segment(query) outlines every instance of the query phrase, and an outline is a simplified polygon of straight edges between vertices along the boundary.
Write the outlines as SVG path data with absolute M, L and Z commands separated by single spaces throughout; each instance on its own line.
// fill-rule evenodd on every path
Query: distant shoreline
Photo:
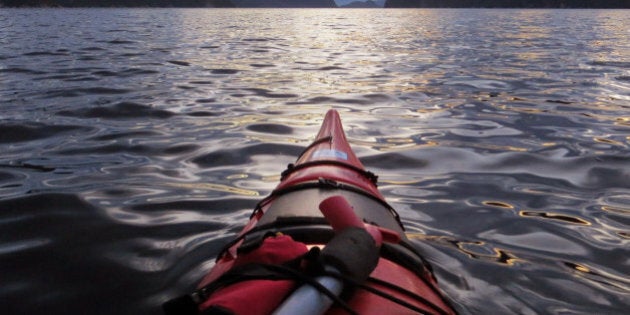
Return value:
M 581 0 L 451 0 L 98 0 L 0 0 L 0 7 L 6 8 L 10 7 L 37 8 L 365 8 L 406 9 L 410 8 L 429 9 L 437 8 L 450 9 L 474 8 L 479 9 L 623 9 L 630 9 L 630 0 L 611 0 L 603 1 Z
M 456 7 L 352 7 L 344 6 L 329 8 L 297 7 L 227 7 L 185 6 L 98 6 L 94 5 L 90 6 L 57 6 L 35 5 L 23 5 L 17 6 L 5 5 L 0 3 L 0 8 L 12 8 L 17 9 L 22 8 L 26 9 L 30 8 L 51 9 L 93 8 L 129 9 L 137 8 L 154 9 L 375 9 L 393 10 L 408 9 L 524 9 L 541 10 L 548 9 L 571 10 L 600 10 L 623 9 L 630 9 L 630 6 L 626 7 L 499 7 L 495 6 L 491 7 L 475 7 L 471 6 L 467 7 L 462 6 Z

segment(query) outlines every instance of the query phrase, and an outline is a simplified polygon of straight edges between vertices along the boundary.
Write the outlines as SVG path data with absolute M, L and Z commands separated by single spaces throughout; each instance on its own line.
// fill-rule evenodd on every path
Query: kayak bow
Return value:
M 346 138 L 339 115 L 335 110 L 329 110 L 314 142 L 281 175 L 281 182 L 271 194 L 258 203 L 247 224 L 238 236 L 224 248 L 210 272 L 203 278 L 195 292 L 170 301 L 164 304 L 166 314 L 282 314 L 456 314 L 437 286 L 437 282 L 428 263 L 417 252 L 406 237 L 398 215 L 376 188 L 377 177 L 366 170 L 351 148 Z

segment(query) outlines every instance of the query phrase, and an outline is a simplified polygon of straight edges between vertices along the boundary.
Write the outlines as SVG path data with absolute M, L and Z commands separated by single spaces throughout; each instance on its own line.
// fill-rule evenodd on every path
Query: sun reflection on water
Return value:
M 451 237 L 443 236 L 435 236 L 416 233 L 406 233 L 406 235 L 409 239 L 426 241 L 451 246 L 473 259 L 497 263 L 509 266 L 512 266 L 519 261 L 524 262 L 526 261 L 521 259 L 515 255 L 504 249 L 493 247 L 489 247 L 487 243 L 482 241 L 463 241 L 457 240 Z

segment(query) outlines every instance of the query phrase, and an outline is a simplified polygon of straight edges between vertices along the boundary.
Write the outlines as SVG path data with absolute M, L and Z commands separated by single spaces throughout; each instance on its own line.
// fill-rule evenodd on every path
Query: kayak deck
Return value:
M 377 257 L 362 283 L 352 283 L 352 279 L 339 279 L 352 290 L 344 290 L 343 298 L 326 310 L 325 314 L 346 314 L 351 311 L 360 314 L 451 314 L 455 313 L 439 290 L 429 265 L 408 241 L 398 215 L 377 189 L 375 175 L 367 171 L 351 149 L 344 132 L 339 115 L 335 110 L 329 110 L 314 142 L 282 174 L 280 183 L 270 195 L 258 203 L 247 224 L 235 240 L 226 246 L 217 259 L 215 266 L 200 282 L 198 292 L 212 287 L 214 291 L 197 304 L 200 311 L 214 309 L 222 301 L 230 307 L 244 313 L 268 314 L 300 284 L 308 279 L 285 279 L 278 273 L 269 277 L 282 278 L 274 283 L 264 279 L 227 285 L 217 285 L 241 268 L 264 262 L 265 268 L 273 268 L 268 266 L 268 258 L 274 264 L 283 266 L 292 261 L 306 257 L 307 248 L 322 248 L 322 253 L 329 251 L 327 244 L 337 242 L 340 234 L 330 216 L 338 216 L 336 209 L 323 213 L 322 203 L 332 197 L 341 198 L 350 205 L 349 216 L 357 218 L 355 224 L 371 233 L 376 243 Z M 247 299 L 245 293 L 265 296 L 267 310 L 253 309 L 241 310 L 242 304 L 229 300 Z M 345 268 L 350 270 L 363 264 L 359 249 L 350 245 L 340 251 L 345 260 L 351 260 Z M 296 248 L 291 260 L 284 258 L 284 263 L 276 263 L 288 253 L 283 253 L 283 248 Z M 269 291 L 278 287 L 279 297 Z M 221 292 L 229 298 L 216 298 L 211 294 L 221 296 Z M 263 252 L 263 257 L 255 256 L 256 252 Z M 273 242 L 286 244 L 273 247 Z M 381 245 L 379 236 L 385 240 Z

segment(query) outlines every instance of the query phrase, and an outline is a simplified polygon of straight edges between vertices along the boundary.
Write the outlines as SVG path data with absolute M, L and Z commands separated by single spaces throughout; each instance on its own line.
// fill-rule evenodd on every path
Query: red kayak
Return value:
M 365 169 L 348 144 L 337 111 L 329 110 L 315 140 L 282 174 L 280 183 L 271 194 L 258 203 L 244 229 L 219 255 L 214 266 L 201 282 L 196 291 L 165 303 L 163 308 L 167 314 L 248 314 L 306 314 L 455 314 L 454 310 L 439 290 L 429 265 L 408 241 L 398 215 L 376 188 L 377 177 Z

